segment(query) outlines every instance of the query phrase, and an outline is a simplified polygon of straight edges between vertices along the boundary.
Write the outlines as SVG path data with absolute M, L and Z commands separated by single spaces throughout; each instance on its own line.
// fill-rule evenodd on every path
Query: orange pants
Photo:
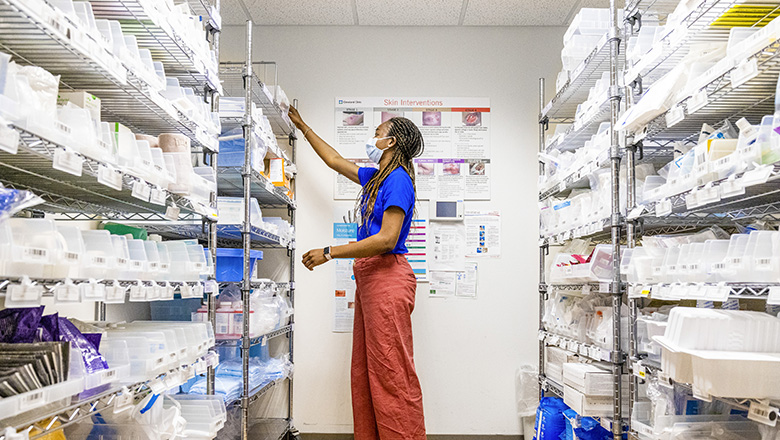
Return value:
M 414 308 L 416 285 L 415 277 L 404 255 L 384 254 L 367 258 L 355 259 L 354 272 L 357 287 L 356 296 L 351 373 L 351 385 L 355 440 L 422 440 L 426 439 L 421 389 L 414 365 L 411 314 Z

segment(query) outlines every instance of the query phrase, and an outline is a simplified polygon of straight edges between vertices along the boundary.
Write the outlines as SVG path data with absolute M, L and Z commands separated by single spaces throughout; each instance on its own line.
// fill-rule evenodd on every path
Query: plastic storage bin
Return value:
M 10 229 L 10 258 L 5 265 L 6 276 L 17 277 L 26 275 L 32 278 L 62 278 L 68 275 L 71 267 L 65 258 L 66 242 L 63 236 L 59 233 L 53 220 L 43 219 L 10 218 L 5 221 Z
M 551 269 L 550 277 L 552 284 L 579 283 L 584 283 L 604 281 L 608 281 L 611 275 L 612 255 L 612 250 L 611 245 L 597 245 L 593 251 L 588 262 L 576 264 L 571 264 L 577 262 L 568 254 L 558 254 Z
M 240 282 L 243 278 L 243 268 L 244 258 L 243 249 L 237 249 L 217 248 L 216 275 L 217 282 Z M 262 260 L 264 252 L 256 250 L 250 250 L 250 274 L 254 273 L 255 264 L 258 259 Z

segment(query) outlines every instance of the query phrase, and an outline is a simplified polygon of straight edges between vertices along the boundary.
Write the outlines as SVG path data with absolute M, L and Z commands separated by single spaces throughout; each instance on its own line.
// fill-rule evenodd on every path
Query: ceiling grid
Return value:
M 304 25 L 323 26 L 334 25 L 347 26 L 351 25 L 370 26 L 567 26 L 581 7 L 609 7 L 609 0 L 558 0 L 553 8 L 548 0 L 338 0 L 222 0 L 223 23 L 230 25 L 242 25 L 250 17 L 257 25 Z

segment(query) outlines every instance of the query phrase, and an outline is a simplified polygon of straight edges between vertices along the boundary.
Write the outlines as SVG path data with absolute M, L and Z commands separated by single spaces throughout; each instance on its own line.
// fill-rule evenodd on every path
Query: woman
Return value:
M 356 294 L 351 373 L 351 384 L 355 440 L 420 440 L 426 438 L 422 403 L 422 393 L 414 366 L 411 315 L 414 308 L 416 281 L 412 270 L 404 255 L 407 251 L 405 244 L 415 207 L 415 193 L 413 159 L 421 154 L 424 148 L 422 136 L 416 125 L 406 118 L 394 117 L 378 126 L 374 137 L 366 142 L 367 155 L 380 168 L 360 167 L 345 159 L 306 125 L 297 111 L 291 107 L 289 116 L 319 156 L 330 168 L 362 186 L 356 210 L 359 221 L 357 241 L 349 244 L 310 250 L 303 257 L 303 263 L 310 271 L 333 258 L 356 258 L 353 266 L 357 289 Z

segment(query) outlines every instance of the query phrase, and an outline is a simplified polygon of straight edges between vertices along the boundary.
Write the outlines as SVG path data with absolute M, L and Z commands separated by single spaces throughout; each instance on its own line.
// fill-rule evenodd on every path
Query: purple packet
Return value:
M 21 308 L 0 310 L 0 342 L 9 343 L 30 343 L 34 342 L 39 324 L 40 324 L 44 306 L 32 308 Z
M 76 349 L 82 356 L 87 373 L 92 373 L 103 370 L 108 369 L 108 365 L 106 361 L 93 344 L 69 321 L 65 318 L 59 318 L 59 322 L 60 340 L 70 342 L 72 347 Z
M 58 315 L 59 314 L 55 313 L 51 315 L 43 316 L 41 319 L 38 335 L 39 340 L 43 342 L 48 341 L 60 341 L 59 335 L 60 337 Z
M 96 350 L 100 347 L 100 343 L 102 336 L 102 334 L 98 333 L 85 333 L 87 334 L 82 333 L 85 339 L 91 343 L 96 349 Z

